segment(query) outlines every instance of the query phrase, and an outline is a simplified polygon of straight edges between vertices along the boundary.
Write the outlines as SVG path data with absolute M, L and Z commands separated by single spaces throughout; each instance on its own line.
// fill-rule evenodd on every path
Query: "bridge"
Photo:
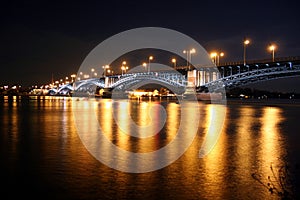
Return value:
M 212 93 L 224 90 L 259 82 L 282 78 L 300 76 L 300 59 L 287 59 L 274 62 L 254 62 L 247 64 L 238 63 L 225 65 L 211 68 L 198 66 L 186 67 L 179 67 L 175 70 L 169 71 L 129 73 L 122 75 L 116 75 L 98 78 L 93 78 L 77 81 L 63 86 L 57 89 L 53 88 L 49 93 L 53 95 L 62 94 L 67 94 L 71 92 L 93 93 L 95 88 L 106 89 L 123 92 L 127 90 L 131 90 L 136 89 L 143 85 L 156 83 L 168 88 L 176 94 L 182 94 L 185 92 L 188 85 L 192 85 L 196 90 L 196 92 L 203 93 L 209 92 Z

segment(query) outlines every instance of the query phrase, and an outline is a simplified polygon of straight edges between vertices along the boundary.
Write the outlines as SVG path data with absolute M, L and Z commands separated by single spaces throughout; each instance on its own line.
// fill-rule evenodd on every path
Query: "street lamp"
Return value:
M 71 76 L 72 80 L 71 81 L 73 82 L 76 76 L 76 74 L 72 74 Z
M 190 69 L 191 58 L 192 54 L 196 53 L 196 51 L 193 47 L 191 50 L 183 50 L 183 53 L 187 55 L 187 64 L 189 71 Z
M 146 68 L 145 69 L 147 72 L 147 63 L 145 62 L 141 65 Z
M 88 79 L 90 76 L 88 74 L 84 74 L 84 79 Z
M 223 52 L 219 53 L 215 52 L 212 52 L 210 55 L 214 63 L 218 66 L 219 66 L 220 62 L 220 57 L 223 57 L 225 54 Z
M 122 64 L 121 68 L 122 72 L 122 76 L 123 75 L 123 71 L 125 71 L 125 74 L 128 68 L 128 66 L 126 66 L 126 61 L 123 61 Z
M 106 70 L 109 69 L 109 65 L 106 65 L 101 67 L 104 69 L 104 77 L 106 77 Z
M 150 61 L 153 60 L 153 56 L 149 56 L 149 60 L 148 73 L 150 73 Z
M 188 56 L 189 52 L 190 51 L 184 50 L 183 49 L 183 53 L 186 54 L 186 59 L 187 63 L 186 66 L 190 65 L 189 64 L 189 58 L 188 60 L 189 54 Z
M 196 53 L 196 50 L 194 48 L 190 50 L 190 59 L 189 63 L 191 63 L 192 58 L 192 54 Z M 189 64 L 189 68 L 190 70 L 190 66 Z
M 173 64 L 174 62 L 174 67 L 176 70 L 176 59 L 174 57 L 171 61 L 172 61 Z
M 219 67 L 220 63 L 220 57 L 223 57 L 225 55 L 224 52 L 221 52 L 218 56 L 218 64 L 217 64 Z
M 246 49 L 247 45 L 251 42 L 249 41 L 251 40 L 245 39 L 243 43 L 244 45 L 244 54 L 243 59 L 244 57 L 244 65 L 246 65 Z
M 217 60 L 216 62 L 217 53 L 216 52 L 212 52 L 210 55 L 210 56 L 212 59 L 212 60 L 216 65 Z
M 94 68 L 91 68 L 91 79 L 93 76 L 93 74 L 95 70 Z
M 272 44 L 272 45 L 269 46 L 269 49 L 272 53 L 272 62 L 274 62 L 275 58 L 274 59 L 274 54 L 276 47 L 276 46 Z
M 55 81 L 55 83 L 57 86 L 55 87 L 59 88 L 59 81 Z

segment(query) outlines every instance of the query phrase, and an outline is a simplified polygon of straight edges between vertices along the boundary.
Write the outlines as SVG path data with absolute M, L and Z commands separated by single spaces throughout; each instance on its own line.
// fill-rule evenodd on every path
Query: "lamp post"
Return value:
M 189 62 L 190 64 L 191 63 L 192 59 L 192 54 L 196 53 L 196 50 L 194 48 L 190 50 L 189 53 L 190 58 Z M 189 71 L 190 69 L 190 65 L 189 63 Z
M 94 75 L 95 69 L 93 68 L 91 68 L 91 73 L 90 77 L 93 78 L 93 73 Z
M 126 66 L 126 61 L 123 61 L 122 64 L 121 68 L 122 74 L 123 77 L 123 71 L 125 71 L 125 74 L 128 68 L 128 66 Z
M 84 74 L 84 79 L 88 79 L 90 76 L 88 74 Z
M 71 79 L 72 83 L 75 79 L 76 77 L 76 74 L 72 74 L 71 76 L 72 80 Z
M 186 58 L 187 62 L 187 65 L 189 70 L 190 70 L 190 66 L 191 60 L 192 56 L 191 58 L 192 54 L 196 53 L 196 51 L 193 47 L 191 50 L 183 50 L 183 53 L 186 54 L 187 60 Z
M 145 61 L 142 65 L 144 68 L 145 66 L 145 71 L 147 71 L 147 65 Z
M 109 65 L 106 65 L 101 67 L 104 69 L 104 77 L 106 77 L 106 70 L 109 69 Z
M 176 59 L 174 57 L 171 61 L 172 61 L 173 64 L 174 62 L 174 67 L 176 70 Z
M 186 66 L 190 65 L 189 64 L 189 58 L 188 60 L 189 56 L 188 53 L 189 55 L 189 51 L 185 50 L 183 50 L 183 53 L 186 54 L 186 59 L 187 63 Z
M 56 87 L 59 88 L 59 81 L 55 81 Z
M 225 55 L 222 51 L 220 54 L 219 52 L 218 58 L 218 62 L 217 64 L 219 67 L 220 63 L 220 57 L 223 57 Z
M 220 64 L 220 57 L 223 57 L 225 55 L 224 52 L 216 53 L 218 52 L 212 52 L 210 55 L 210 56 L 215 64 L 217 65 L 215 66 L 219 66 Z
M 212 52 L 210 55 L 210 57 L 211 57 L 213 62 L 216 64 L 216 60 L 217 54 L 216 52 Z
M 276 46 L 272 44 L 272 45 L 269 46 L 269 49 L 272 53 L 272 61 L 273 63 L 275 61 L 275 57 L 274 57 Z
M 148 58 L 149 64 L 148 69 L 148 73 L 150 73 L 150 61 L 153 60 L 153 56 L 149 56 L 149 60 Z
M 125 73 L 126 73 L 129 67 L 127 65 L 126 61 L 123 61 L 123 64 L 125 68 Z
M 244 48 L 244 56 L 243 54 L 244 65 L 246 65 L 246 48 L 249 43 L 250 45 L 250 40 L 246 39 L 245 39 L 243 43 L 244 45 L 243 44 Z

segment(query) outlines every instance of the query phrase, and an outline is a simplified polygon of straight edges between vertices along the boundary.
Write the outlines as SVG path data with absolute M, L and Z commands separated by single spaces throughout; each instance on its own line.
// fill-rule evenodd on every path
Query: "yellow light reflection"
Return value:
M 12 145 L 12 150 L 14 153 L 19 151 L 17 149 L 19 141 L 19 131 L 20 133 L 19 126 L 19 120 L 18 107 L 15 96 L 14 95 L 14 99 L 12 103 L 10 108 L 8 108 L 12 111 L 10 113 L 8 109 L 8 113 L 9 119 L 4 121 L 9 122 L 8 127 L 8 133 L 10 133 L 9 137 L 11 137 Z
M 228 136 L 226 133 L 227 121 L 224 121 L 223 125 L 224 114 L 229 114 L 225 106 L 221 105 L 211 104 L 206 106 L 205 114 L 206 112 L 205 120 L 206 144 L 208 148 L 213 146 L 210 152 L 203 158 L 204 162 L 204 174 L 205 180 L 204 180 L 207 185 L 205 185 L 205 190 L 207 191 L 208 195 L 212 195 L 214 196 L 217 194 L 209 194 L 212 191 L 218 191 L 219 197 L 222 197 L 222 192 L 225 192 L 222 190 L 225 179 L 227 161 L 226 156 L 228 153 Z M 226 112 L 223 112 L 225 108 Z M 221 127 L 219 123 L 222 123 Z
M 256 139 L 252 136 L 256 133 L 253 132 L 253 127 L 256 122 L 255 113 L 255 109 L 252 107 L 241 107 L 239 110 L 239 117 L 236 123 L 237 128 L 236 135 L 236 140 L 231 141 L 235 144 L 234 146 L 236 149 L 236 154 L 234 155 L 232 160 L 235 161 L 235 165 L 237 169 L 235 171 L 235 175 L 239 177 L 239 182 L 244 191 L 248 185 L 243 184 L 249 180 L 249 174 L 253 173 L 252 168 L 253 162 L 255 162 L 256 156 L 255 149 L 257 146 L 255 145 Z
M 131 122 L 130 115 L 130 104 L 126 101 L 124 102 L 118 102 L 117 113 L 118 127 L 117 132 L 117 145 L 121 148 L 125 150 L 130 150 L 129 140 L 130 138 L 129 133 L 130 135 L 130 125 L 129 123 Z
M 276 107 L 267 107 L 263 109 L 263 114 L 260 120 L 261 126 L 261 139 L 260 137 L 261 145 L 260 160 L 261 160 L 263 168 L 264 169 L 266 170 L 265 173 L 268 174 L 270 173 L 270 164 L 273 163 L 275 167 L 275 165 L 279 165 L 284 164 L 278 159 L 283 157 L 286 153 L 281 146 L 281 138 L 279 128 L 279 123 L 281 123 L 284 119 L 282 115 L 282 111 L 280 108 Z
M 164 142 L 164 140 L 160 137 L 159 133 L 160 123 L 163 119 L 161 118 L 160 113 L 159 107 L 157 107 L 156 102 L 141 102 L 139 105 L 138 109 L 138 113 L 137 126 L 141 126 L 140 127 L 139 133 L 140 137 L 149 136 L 141 139 L 141 137 L 138 141 L 136 146 L 139 152 L 149 152 L 154 151 L 160 148 L 161 148 L 160 144 Z
M 202 152 L 200 156 L 205 156 L 211 152 L 216 144 L 217 143 L 222 130 L 226 112 L 226 107 L 223 105 L 213 104 L 209 104 L 211 105 L 207 105 L 206 116 L 207 114 L 206 123 L 206 137 L 201 148 L 202 148 Z
M 167 119 L 166 123 L 167 133 L 168 133 L 167 135 L 168 141 L 171 141 L 176 135 L 178 130 L 179 124 L 180 123 L 179 116 L 180 106 L 178 104 L 174 103 L 169 103 L 167 107 Z
M 140 105 L 138 116 L 138 120 L 137 122 L 138 126 L 148 126 L 151 122 L 152 124 L 152 119 L 150 117 L 150 110 L 151 106 L 150 103 L 146 102 L 141 102 Z M 142 136 L 142 134 L 145 134 L 152 133 L 153 130 L 151 129 L 143 129 L 146 131 L 145 133 L 138 133 L 141 134 L 141 138 Z
M 101 128 L 103 133 L 108 139 L 113 140 L 114 135 L 112 130 L 113 126 L 112 105 L 112 101 L 107 100 L 107 101 L 104 102 L 100 104 L 100 109 L 98 114 L 100 115 L 98 120 L 101 124 Z

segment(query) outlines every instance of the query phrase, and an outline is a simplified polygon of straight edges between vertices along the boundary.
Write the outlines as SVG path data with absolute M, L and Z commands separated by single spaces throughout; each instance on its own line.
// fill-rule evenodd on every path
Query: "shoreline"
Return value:
M 300 106 L 300 99 L 277 99 L 272 98 L 264 99 L 252 99 L 232 98 L 227 98 L 223 100 L 221 100 L 227 102 L 224 104 L 231 105 L 249 105 L 253 104 L 258 105 L 291 105 L 295 106 L 296 105 Z M 32 100 L 63 99 L 68 98 L 66 99 L 72 98 L 72 96 L 68 96 L 60 95 L 62 96 L 42 95 L 0 95 L 0 102 L 4 102 L 30 100 Z M 146 97 L 132 98 L 120 98 L 122 99 L 126 99 L 136 101 L 175 101 L 182 100 L 182 96 L 164 96 L 150 97 L 144 96 Z M 106 99 L 112 99 L 110 98 L 100 97 L 96 96 L 92 96 L 88 97 L 88 96 L 84 98 Z M 199 102 L 208 103 L 215 103 L 210 100 L 198 100 Z

